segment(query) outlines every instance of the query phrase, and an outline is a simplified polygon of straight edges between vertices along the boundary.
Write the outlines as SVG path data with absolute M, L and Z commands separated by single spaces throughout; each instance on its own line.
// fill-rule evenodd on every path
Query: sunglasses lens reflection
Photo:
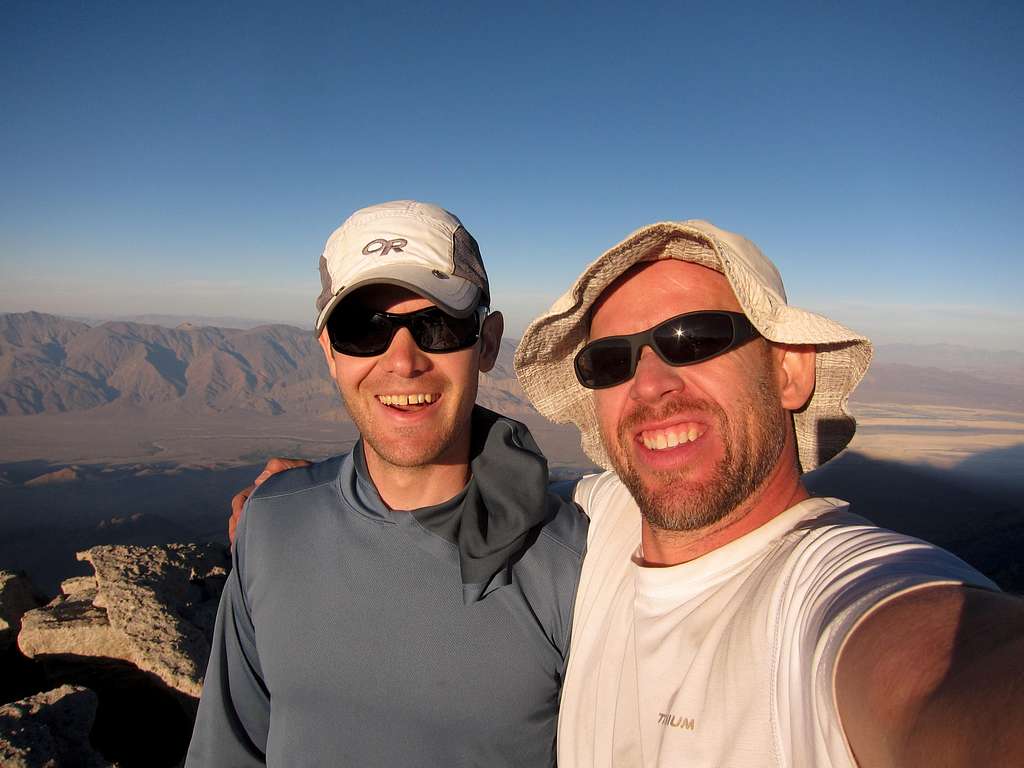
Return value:
M 628 379 L 632 368 L 632 347 L 626 339 L 609 339 L 587 348 L 577 359 L 577 371 L 579 379 L 584 386 L 594 388 L 607 387 Z
M 439 311 L 435 313 L 421 315 L 412 321 L 411 331 L 419 347 L 425 351 L 434 352 L 450 351 L 462 348 L 476 341 L 477 335 L 477 314 L 464 318 L 456 318 Z
M 653 339 L 664 359 L 675 365 L 683 365 L 699 361 L 718 354 L 728 347 L 733 340 L 733 326 L 729 316 L 717 314 L 704 314 L 673 319 L 653 329 Z
M 358 311 L 354 308 L 339 307 L 328 318 L 327 326 L 332 345 L 338 352 L 351 355 L 361 355 L 376 354 L 386 349 L 390 341 L 392 333 L 392 323 L 385 317 L 373 312 Z

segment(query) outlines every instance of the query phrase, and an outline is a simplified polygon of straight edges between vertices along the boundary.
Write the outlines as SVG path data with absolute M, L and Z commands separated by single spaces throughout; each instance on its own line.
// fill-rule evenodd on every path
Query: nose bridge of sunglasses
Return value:
M 401 378 L 412 378 L 432 368 L 433 362 L 430 354 L 423 350 L 407 326 L 395 326 L 391 339 L 387 347 L 376 358 L 376 365 L 391 375 Z
M 637 342 L 634 353 L 633 368 L 633 376 L 639 375 L 641 367 L 648 367 L 652 365 L 668 368 L 679 368 L 678 364 L 671 359 L 657 342 L 652 334 L 647 334 L 645 338 Z
M 413 354 L 417 354 L 423 351 L 414 333 L 414 328 L 412 324 L 408 319 L 400 322 L 394 322 L 392 327 L 391 336 L 389 343 L 383 354 L 401 354 L 406 353 Z

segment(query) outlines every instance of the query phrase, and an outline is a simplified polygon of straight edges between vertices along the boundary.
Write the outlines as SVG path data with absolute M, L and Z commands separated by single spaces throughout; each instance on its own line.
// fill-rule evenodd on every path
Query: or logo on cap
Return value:
M 365 255 L 369 255 L 378 254 L 384 257 L 393 250 L 397 252 L 403 252 L 402 250 L 408 243 L 406 239 L 399 238 L 388 240 L 379 238 L 369 242 L 363 247 L 362 252 Z

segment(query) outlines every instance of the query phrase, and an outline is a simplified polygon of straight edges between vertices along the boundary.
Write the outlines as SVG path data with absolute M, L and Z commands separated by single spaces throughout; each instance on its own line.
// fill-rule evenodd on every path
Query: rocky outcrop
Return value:
M 23 654 L 35 658 L 58 657 L 93 657 L 126 661 L 160 679 L 166 686 L 190 698 L 199 698 L 209 653 L 216 610 L 229 565 L 228 551 L 220 545 L 173 544 L 149 547 L 125 546 L 97 546 L 78 554 L 78 558 L 92 564 L 95 576 L 70 579 L 62 583 L 62 594 L 46 606 L 24 613 L 18 644 Z
M 0 571 L 0 653 L 6 651 L 14 642 L 17 636 L 23 614 L 37 607 L 41 601 L 36 599 L 33 587 L 26 577 L 9 571 Z
M 46 606 L 27 613 L 23 620 L 18 642 L 20 650 L 27 657 L 55 655 L 126 659 L 125 640 L 111 627 L 105 610 L 92 604 L 98 595 L 94 576 L 66 580 L 62 585 L 62 594 Z
M 61 766 L 79 766 L 83 768 L 99 768 L 110 765 L 89 746 L 89 734 L 96 713 L 97 699 L 93 692 L 81 687 L 66 685 L 0 707 L 0 765 L 10 768 L 57 768 Z

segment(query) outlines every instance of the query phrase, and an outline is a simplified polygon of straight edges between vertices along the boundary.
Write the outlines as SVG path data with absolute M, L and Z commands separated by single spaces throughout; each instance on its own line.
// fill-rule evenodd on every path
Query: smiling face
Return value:
M 331 348 L 326 329 L 322 332 L 319 340 L 347 408 L 363 439 L 367 462 L 370 466 L 409 467 L 461 464 L 468 462 L 470 438 L 470 418 L 477 392 L 479 372 L 491 369 L 501 335 L 501 316 L 496 314 L 486 320 L 481 340 L 470 348 L 446 353 L 428 353 L 420 350 L 407 328 L 399 328 L 385 353 L 370 357 L 358 357 L 341 354 Z M 407 290 L 387 285 L 375 285 L 360 290 L 344 300 L 358 303 L 370 310 L 404 314 L 435 306 L 428 300 Z
M 789 417 L 783 408 L 771 348 L 760 337 L 713 359 L 681 368 L 666 364 L 649 348 L 644 347 L 633 378 L 616 386 L 593 392 L 602 440 L 616 470 L 636 500 L 648 524 L 663 531 L 692 531 L 712 525 L 743 505 L 763 485 L 776 466 L 786 443 Z M 715 271 L 696 264 L 670 259 L 640 265 L 626 273 L 603 293 L 591 316 L 590 339 L 636 333 L 685 312 L 712 309 L 742 311 L 725 277 Z

